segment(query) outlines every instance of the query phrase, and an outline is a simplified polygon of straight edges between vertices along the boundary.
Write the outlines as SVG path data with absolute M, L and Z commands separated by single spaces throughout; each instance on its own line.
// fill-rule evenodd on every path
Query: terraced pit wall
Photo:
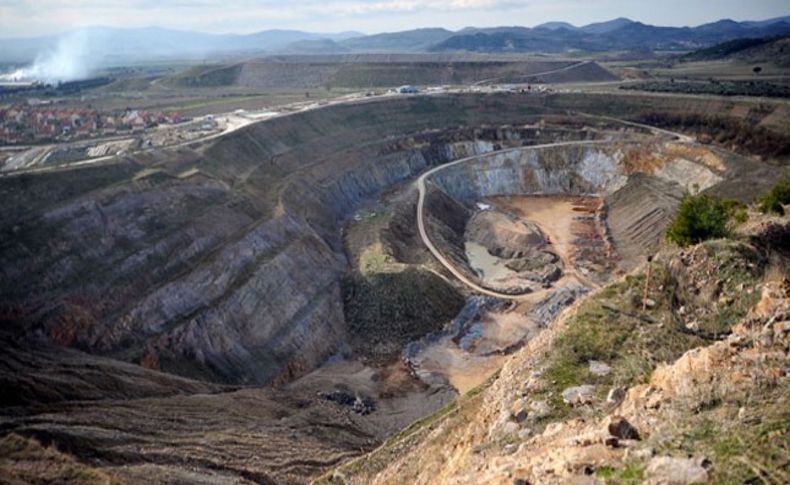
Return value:
M 184 376 L 227 383 L 285 382 L 314 368 L 330 356 L 346 350 L 345 322 L 338 281 L 348 267 L 341 245 L 340 228 L 356 209 L 396 184 L 408 181 L 427 168 L 496 149 L 549 142 L 595 138 L 594 132 L 534 123 L 547 113 L 546 98 L 500 94 L 393 98 L 329 107 L 262 122 L 193 149 L 153 152 L 123 158 L 107 165 L 0 179 L 0 195 L 5 203 L 0 213 L 0 312 L 12 337 L 41 339 Z M 562 189 L 562 177 L 570 172 L 556 172 L 555 186 Z M 581 190 L 583 179 L 571 176 Z
M 472 279 L 477 279 L 465 256 L 463 233 L 468 220 L 476 210 L 474 203 L 493 196 L 516 196 L 549 195 L 555 196 L 592 195 L 603 198 L 608 208 L 607 222 L 611 236 L 627 267 L 633 265 L 639 256 L 656 247 L 664 230 L 672 220 L 683 190 L 696 186 L 703 190 L 712 188 L 724 179 L 723 175 L 706 166 L 666 152 L 664 142 L 598 140 L 566 145 L 514 149 L 481 155 L 465 162 L 450 165 L 430 175 L 427 180 L 426 219 L 429 234 L 450 259 Z M 651 160 L 651 164 L 633 164 L 634 157 Z
M 0 183 L 5 206 L 0 217 L 3 244 L 0 250 L 2 309 L 13 335 L 42 339 L 185 376 L 227 383 L 261 383 L 287 381 L 312 369 L 328 357 L 345 349 L 345 323 L 339 281 L 348 266 L 339 241 L 342 224 L 360 205 L 433 165 L 506 146 L 583 136 L 569 130 L 523 126 L 539 112 L 539 101 L 526 97 L 508 102 L 502 97 L 453 98 L 408 98 L 363 105 L 333 107 L 263 122 L 198 148 L 136 155 L 105 166 L 4 178 Z

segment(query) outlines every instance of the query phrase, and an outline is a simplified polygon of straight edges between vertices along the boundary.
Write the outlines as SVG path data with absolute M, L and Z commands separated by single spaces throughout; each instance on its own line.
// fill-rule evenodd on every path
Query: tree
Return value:
M 759 75 L 762 71 L 762 67 L 758 66 L 755 66 L 753 69 L 753 71 L 755 75 Z
M 763 213 L 774 213 L 780 215 L 785 215 L 784 205 L 790 204 L 790 176 L 786 175 L 766 194 L 758 200 L 758 209 Z
M 681 201 L 677 216 L 667 230 L 666 237 L 671 241 L 683 247 L 710 239 L 728 236 L 728 225 L 730 218 L 730 211 L 727 204 L 717 197 L 705 194 L 693 195 L 687 192 Z

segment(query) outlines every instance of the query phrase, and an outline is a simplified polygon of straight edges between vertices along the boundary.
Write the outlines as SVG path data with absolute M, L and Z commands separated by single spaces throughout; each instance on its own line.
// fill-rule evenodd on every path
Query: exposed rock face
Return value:
M 551 146 L 505 150 L 481 155 L 465 163 L 455 164 L 432 174 L 429 179 L 428 214 L 434 213 L 432 201 L 447 197 L 468 209 L 476 202 L 486 198 L 501 198 L 505 196 L 577 196 L 580 200 L 585 196 L 596 196 L 605 199 L 598 207 L 579 207 L 589 214 L 590 226 L 577 235 L 580 245 L 578 261 L 590 260 L 578 266 L 587 275 L 604 271 L 615 255 L 623 255 L 623 268 L 630 268 L 639 263 L 638 257 L 656 247 L 664 230 L 673 218 L 684 187 L 690 181 L 709 187 L 721 181 L 726 167 L 708 163 L 703 157 L 698 161 L 687 160 L 674 144 L 653 143 L 649 144 L 654 153 L 649 164 L 635 162 L 632 155 L 642 144 L 626 141 L 592 141 L 583 144 L 567 145 L 561 143 Z M 491 215 L 489 210 L 468 217 L 466 237 L 482 245 L 493 255 L 511 256 L 521 252 L 515 248 L 531 242 L 538 242 L 537 237 L 528 235 L 536 231 L 510 226 L 504 216 Z M 509 293 L 523 293 L 535 290 L 531 285 L 513 283 L 510 276 L 492 279 L 471 270 L 454 238 L 447 235 L 449 227 L 432 227 L 428 219 L 429 233 L 435 235 L 457 267 L 467 270 L 469 276 L 478 278 L 490 288 Z M 542 284 L 559 277 L 557 270 L 536 274 L 534 279 Z M 507 262 L 508 269 L 521 268 L 518 263 Z M 539 252 L 526 255 L 534 260 Z M 603 230 L 592 229 L 600 224 Z M 495 225 L 499 230 L 490 231 Z
M 599 193 L 623 185 L 627 178 L 619 171 L 618 164 L 622 155 L 617 149 L 617 143 L 610 146 L 584 145 L 561 146 L 494 153 L 481 157 L 473 163 L 455 165 L 439 172 L 432 178 L 432 182 L 456 199 L 463 201 L 473 201 L 493 195 L 551 194 L 560 195 L 587 194 Z

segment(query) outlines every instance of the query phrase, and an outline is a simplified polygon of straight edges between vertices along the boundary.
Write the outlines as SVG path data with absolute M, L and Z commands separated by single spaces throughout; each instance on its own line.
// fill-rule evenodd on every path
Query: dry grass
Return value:
M 37 441 L 14 434 L 10 434 L 0 439 L 0 484 L 42 484 L 47 483 L 91 485 L 96 484 L 108 485 L 122 483 L 99 470 L 80 463 L 52 447 L 44 447 Z

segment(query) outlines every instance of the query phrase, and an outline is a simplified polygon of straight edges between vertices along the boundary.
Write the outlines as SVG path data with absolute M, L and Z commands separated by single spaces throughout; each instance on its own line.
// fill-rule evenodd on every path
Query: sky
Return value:
M 462 0 L 136 0 L 0 0 L 0 37 L 26 37 L 58 33 L 81 26 L 100 25 L 123 27 L 140 27 L 151 26 L 221 33 L 248 33 L 272 28 L 328 32 L 354 31 L 368 33 L 404 30 L 423 27 L 442 27 L 455 30 L 468 26 L 482 27 L 508 25 L 532 26 L 549 21 L 566 21 L 577 25 L 623 17 L 651 24 L 673 26 L 696 25 L 724 18 L 739 20 L 758 20 L 790 14 L 790 2 L 786 0 Z

